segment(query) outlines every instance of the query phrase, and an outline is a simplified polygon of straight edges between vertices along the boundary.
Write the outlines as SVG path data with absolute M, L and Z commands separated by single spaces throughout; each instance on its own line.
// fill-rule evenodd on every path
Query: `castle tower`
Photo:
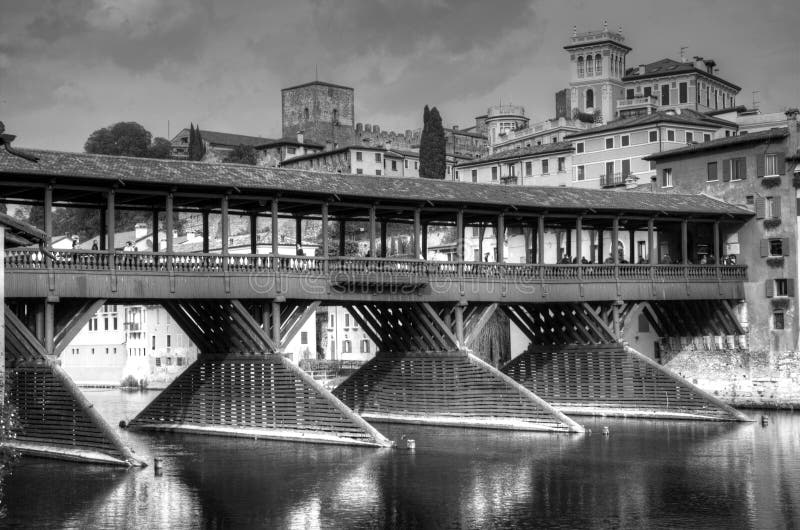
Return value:
M 569 52 L 571 65 L 570 100 L 572 108 L 584 113 L 592 114 L 600 110 L 602 124 L 614 119 L 617 100 L 624 99 L 622 79 L 625 75 L 626 57 L 631 48 L 625 45 L 621 26 L 618 32 L 609 31 L 605 21 L 602 30 L 591 31 L 580 33 L 574 28 L 570 44 L 563 47 Z
M 303 131 L 305 141 L 335 147 L 344 147 L 354 144 L 354 88 L 319 81 L 315 81 L 296 86 L 282 89 L 282 137 L 294 139 L 299 131 Z

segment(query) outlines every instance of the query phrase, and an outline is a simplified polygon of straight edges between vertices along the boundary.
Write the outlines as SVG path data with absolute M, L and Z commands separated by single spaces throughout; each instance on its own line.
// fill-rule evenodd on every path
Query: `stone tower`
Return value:
M 609 31 L 605 21 L 602 30 L 579 33 L 575 27 L 570 43 L 563 48 L 570 53 L 571 75 L 569 100 L 573 110 L 576 109 L 583 113 L 590 114 L 600 111 L 602 123 L 613 120 L 616 112 L 616 101 L 625 98 L 622 79 L 625 75 L 626 57 L 631 48 L 625 45 L 621 26 L 617 32 Z
M 303 131 L 305 141 L 315 143 L 332 148 L 354 145 L 354 88 L 318 81 L 314 81 L 292 87 L 282 89 L 282 137 L 295 138 L 299 131 Z

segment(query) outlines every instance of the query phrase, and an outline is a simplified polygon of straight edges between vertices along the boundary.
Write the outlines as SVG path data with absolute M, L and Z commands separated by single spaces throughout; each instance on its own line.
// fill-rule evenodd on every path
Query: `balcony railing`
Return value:
M 622 173 L 618 172 L 618 173 L 609 174 L 609 173 L 601 176 L 601 187 L 606 188 L 616 187 L 620 186 L 624 186 L 628 177 L 631 177 L 629 172 Z
M 510 176 L 504 176 L 500 177 L 500 180 L 501 184 L 508 185 L 514 185 L 518 184 L 518 178 L 515 174 Z
M 622 100 L 617 101 L 617 110 L 639 107 L 644 106 L 658 106 L 658 101 L 655 95 L 648 96 L 642 96 L 630 99 Z
M 427 261 L 420 259 L 297 256 L 260 254 L 234 254 L 174 253 L 87 251 L 67 250 L 46 254 L 36 249 L 8 249 L 4 258 L 7 274 L 19 271 L 49 271 L 56 272 L 105 271 L 117 274 L 180 274 L 189 276 L 230 275 L 250 275 L 264 273 L 278 273 L 299 276 L 327 277 L 333 281 L 347 281 L 351 279 L 365 279 L 373 281 L 396 278 L 409 279 L 417 283 L 442 280 L 572 282 L 605 282 L 617 280 L 696 281 L 742 281 L 747 279 L 747 267 L 742 265 L 716 265 L 584 264 L 532 264 L 481 262 Z

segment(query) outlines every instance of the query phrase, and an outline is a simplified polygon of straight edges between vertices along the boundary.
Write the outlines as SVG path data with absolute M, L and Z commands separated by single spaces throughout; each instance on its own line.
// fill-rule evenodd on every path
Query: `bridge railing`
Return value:
M 747 267 L 742 265 L 622 264 L 536 264 L 476 262 L 427 261 L 419 259 L 297 256 L 292 255 L 192 253 L 134 252 L 71 250 L 55 250 L 48 252 L 37 249 L 6 249 L 4 260 L 8 271 L 44 269 L 72 271 L 111 271 L 153 273 L 162 272 L 216 274 L 252 274 L 272 272 L 317 275 L 331 274 L 356 276 L 361 275 L 410 276 L 435 279 L 472 279 L 477 281 L 495 279 L 506 281 L 583 282 L 632 281 L 741 281 L 747 279 Z

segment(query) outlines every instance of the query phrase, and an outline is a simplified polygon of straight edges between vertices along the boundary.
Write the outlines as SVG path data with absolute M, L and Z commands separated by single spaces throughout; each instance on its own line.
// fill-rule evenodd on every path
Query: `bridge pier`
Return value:
M 375 303 L 344 306 L 378 346 L 379 353 L 335 389 L 333 394 L 365 418 L 381 421 L 518 430 L 534 430 L 564 432 L 584 432 L 582 427 L 532 392 L 466 350 L 464 346 L 477 336 L 496 308 L 496 304 L 439 306 L 438 310 L 427 303 L 387 304 Z M 454 321 L 455 331 L 444 321 Z M 469 333 L 464 334 L 466 320 Z
M 163 306 L 200 349 L 199 359 L 189 367 L 129 424 L 131 429 L 164 430 L 257 438 L 384 447 L 391 445 L 390 441 L 282 354 L 307 319 L 314 314 L 319 302 L 287 301 L 277 298 L 271 301 L 254 303 L 247 307 L 238 300 L 164 301 Z
M 58 356 L 103 301 L 60 303 L 51 300 L 43 302 L 45 310 L 33 309 L 32 304 L 23 304 L 23 315 L 39 321 L 37 315 L 44 314 L 43 326 L 47 344 L 43 343 L 9 306 L 5 307 L 5 345 L 6 359 L 5 366 L 10 382 L 9 393 L 11 402 L 17 409 L 21 427 L 16 439 L 11 445 L 25 454 L 44 457 L 93 463 L 127 466 L 145 466 L 122 440 L 60 367 Z

